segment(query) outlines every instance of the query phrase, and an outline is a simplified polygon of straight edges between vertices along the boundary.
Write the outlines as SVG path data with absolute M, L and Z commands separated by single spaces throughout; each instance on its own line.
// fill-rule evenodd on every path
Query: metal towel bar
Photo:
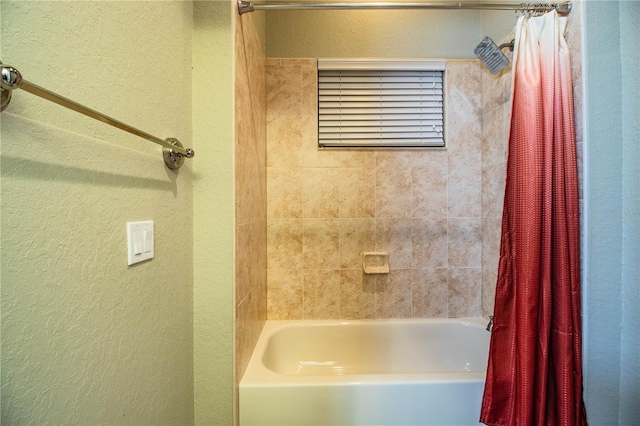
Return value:
M 10 102 L 12 91 L 19 88 L 47 100 L 122 130 L 160 145 L 163 146 L 163 158 L 168 168 L 175 170 L 181 167 L 185 158 L 192 158 L 195 152 L 190 148 L 185 149 L 181 143 L 175 138 L 161 139 L 126 124 L 50 91 L 27 81 L 23 79 L 21 73 L 16 69 L 10 66 L 3 65 L 0 60 L 1 74 L 1 98 L 0 111 L 4 110 Z

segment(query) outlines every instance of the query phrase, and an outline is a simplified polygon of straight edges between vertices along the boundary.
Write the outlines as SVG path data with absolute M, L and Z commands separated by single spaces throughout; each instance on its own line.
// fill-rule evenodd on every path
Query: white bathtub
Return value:
M 327 321 L 267 321 L 239 386 L 239 417 L 240 425 L 455 425 L 478 425 L 488 352 L 489 338 L 485 320 L 481 318 L 455 319 Z

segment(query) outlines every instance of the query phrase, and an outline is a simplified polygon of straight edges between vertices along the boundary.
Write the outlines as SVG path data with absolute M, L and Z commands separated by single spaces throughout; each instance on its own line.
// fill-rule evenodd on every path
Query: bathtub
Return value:
M 489 334 L 486 330 L 486 321 L 481 318 L 451 319 L 324 321 L 267 321 L 239 386 L 239 422 L 241 426 L 258 425 L 478 425 L 488 353 Z

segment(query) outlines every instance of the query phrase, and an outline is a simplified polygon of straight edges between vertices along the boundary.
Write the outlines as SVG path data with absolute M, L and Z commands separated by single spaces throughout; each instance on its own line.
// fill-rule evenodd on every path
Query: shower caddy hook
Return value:
M 185 149 L 177 139 L 173 138 L 161 139 L 126 124 L 50 91 L 27 81 L 23 79 L 21 73 L 13 67 L 4 64 L 0 61 L 0 89 L 1 95 L 0 108 L 0 112 L 4 111 L 10 102 L 12 95 L 12 91 L 16 89 L 21 89 L 47 100 L 132 134 L 163 146 L 163 158 L 166 165 L 169 169 L 175 170 L 180 168 L 184 162 L 184 158 L 193 158 L 195 154 L 193 150 L 189 148 Z

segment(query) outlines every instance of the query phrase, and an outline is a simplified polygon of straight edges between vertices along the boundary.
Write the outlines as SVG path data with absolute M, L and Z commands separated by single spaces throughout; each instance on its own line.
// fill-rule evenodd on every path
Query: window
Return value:
M 320 147 L 444 147 L 444 102 L 443 85 L 445 66 L 444 61 L 405 60 L 335 59 L 318 59 L 318 137 Z

